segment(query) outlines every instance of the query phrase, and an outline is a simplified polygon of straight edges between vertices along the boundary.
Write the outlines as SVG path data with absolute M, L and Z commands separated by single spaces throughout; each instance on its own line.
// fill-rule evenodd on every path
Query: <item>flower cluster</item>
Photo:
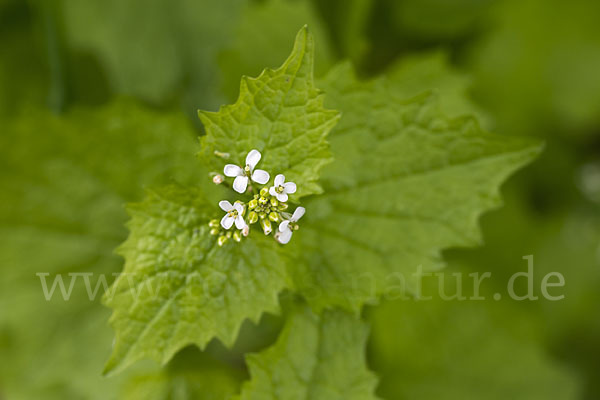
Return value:
M 238 200 L 232 204 L 226 200 L 219 201 L 219 206 L 226 214 L 219 220 L 215 219 L 210 221 L 210 233 L 219 237 L 217 242 L 221 247 L 232 238 L 237 243 L 250 234 L 250 226 L 258 222 L 264 234 L 269 236 L 273 231 L 273 224 L 278 223 L 274 236 L 279 243 L 288 244 L 294 231 L 299 229 L 298 221 L 304 214 L 306 210 L 302 207 L 297 207 L 293 214 L 287 213 L 289 195 L 295 193 L 298 187 L 292 182 L 286 182 L 283 174 L 276 175 L 273 185 L 260 188 L 248 183 L 251 181 L 260 185 L 266 185 L 270 179 L 269 173 L 256 167 L 261 158 L 261 153 L 254 149 L 247 154 L 244 167 L 232 164 L 225 165 L 223 173 L 227 177 L 234 178 L 232 187 L 236 192 L 253 196 L 246 202 Z M 224 182 L 223 176 L 216 174 L 213 178 L 214 183 L 219 184 Z M 229 230 L 235 226 L 235 231 Z

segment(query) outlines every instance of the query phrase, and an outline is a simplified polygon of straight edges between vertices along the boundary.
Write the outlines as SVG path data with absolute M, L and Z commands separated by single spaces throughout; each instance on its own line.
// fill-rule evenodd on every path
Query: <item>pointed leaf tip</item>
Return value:
M 205 127 L 207 134 L 201 139 L 202 147 L 200 158 L 209 164 L 210 170 L 221 170 L 223 161 L 213 156 L 214 150 L 227 151 L 231 156 L 231 162 L 241 164 L 250 148 L 260 148 L 263 154 L 259 169 L 283 173 L 290 180 L 297 183 L 298 189 L 294 196 L 295 198 L 323 192 L 317 182 L 321 168 L 332 160 L 326 137 L 339 119 L 339 112 L 323 108 L 323 93 L 315 86 L 313 75 L 314 51 L 314 40 L 306 25 L 297 32 L 292 52 L 279 69 L 266 69 L 256 78 L 242 77 L 239 97 L 235 104 L 221 107 L 218 113 L 210 113 L 210 118 L 204 113 L 200 113 L 200 118 Z

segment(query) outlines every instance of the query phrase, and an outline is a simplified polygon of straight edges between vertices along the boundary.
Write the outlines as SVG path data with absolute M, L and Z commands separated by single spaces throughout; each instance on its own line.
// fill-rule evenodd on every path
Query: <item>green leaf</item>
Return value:
M 451 65 L 447 53 L 439 51 L 431 52 L 405 56 L 388 69 L 387 82 L 396 97 L 407 99 L 421 94 L 426 90 L 432 90 L 439 98 L 439 107 L 449 117 L 459 117 L 467 115 L 475 115 L 485 128 L 491 125 L 488 115 L 468 97 L 468 92 L 471 88 L 471 79 Z
M 230 243 L 223 247 L 217 246 L 216 237 L 209 233 L 208 221 L 221 214 L 214 201 L 208 200 L 200 190 L 170 186 L 150 193 L 143 202 L 129 207 L 132 219 L 128 225 L 132 233 L 118 251 L 125 257 L 124 273 L 118 277 L 110 293 L 105 298 L 106 304 L 114 310 L 110 321 L 116 332 L 114 351 L 105 368 L 105 372 L 119 371 L 140 358 L 150 358 L 164 364 L 180 349 L 189 344 L 195 344 L 202 348 L 215 336 L 228 346 L 233 345 L 242 322 L 247 318 L 257 322 L 264 311 L 276 313 L 279 308 L 278 293 L 289 285 L 286 270 L 289 255 L 273 238 L 258 234 L 239 243 Z
M 442 268 L 441 249 L 478 245 L 481 241 L 477 220 L 481 213 L 500 204 L 499 187 L 509 174 L 533 159 L 540 150 L 539 143 L 485 133 L 473 118 L 448 119 L 439 109 L 435 96 L 426 94 L 407 100 L 399 99 L 389 88 L 395 85 L 384 78 L 368 82 L 357 82 L 349 65 L 342 65 L 330 73 L 322 83 L 328 94 L 329 106 L 342 110 L 344 117 L 329 139 L 337 160 L 324 170 L 322 181 L 326 192 L 306 203 L 307 212 L 300 236 L 307 264 L 295 271 L 296 282 L 315 307 L 320 308 L 336 305 L 356 311 L 366 302 L 374 302 L 391 286 L 406 285 L 411 291 L 419 265 L 425 271 Z
M 267 69 L 257 79 L 243 77 L 240 88 L 240 96 L 235 104 L 224 106 L 217 112 L 200 112 L 199 116 L 206 129 L 207 134 L 202 138 L 201 159 L 215 171 L 223 171 L 224 159 L 215 156 L 215 151 L 230 154 L 229 161 L 238 165 L 243 165 L 247 153 L 254 148 L 258 149 L 263 155 L 259 168 L 269 171 L 272 176 L 281 173 L 285 175 L 287 180 L 297 182 L 298 188 L 297 197 L 318 193 L 322 191 L 317 182 L 321 168 L 332 160 L 326 137 L 339 118 L 338 112 L 323 108 L 323 94 L 314 86 L 313 75 L 314 41 L 306 26 L 297 35 L 292 53 L 282 66 L 276 70 Z
M 286 324 L 276 343 L 271 347 L 258 354 L 247 355 L 247 361 L 252 379 L 243 386 L 240 400 L 294 399 L 335 400 L 359 400 L 376 399 L 374 392 L 378 380 L 366 367 L 364 348 L 368 332 L 367 325 L 352 316 L 341 311 L 327 311 L 320 316 L 314 314 L 306 307 L 293 310 L 288 316 Z
M 92 290 L 103 276 L 109 285 L 123 264 L 113 250 L 127 238 L 125 203 L 142 199 L 144 185 L 163 185 L 176 180 L 187 185 L 206 177 L 190 150 L 195 146 L 194 131 L 186 118 L 177 113 L 150 111 L 128 101 L 120 101 L 101 108 L 75 108 L 60 117 L 41 110 L 32 110 L 13 120 L 5 121 L 0 138 L 0 240 L 0 341 L 7 345 L 0 345 L 0 383 L 2 395 L 12 399 L 114 398 L 121 382 L 120 378 L 102 379 L 100 372 L 111 345 L 113 333 L 106 323 L 110 312 L 99 303 L 104 289 L 100 284 L 98 295 L 90 299 L 81 276 L 73 278 L 68 273 L 88 273 Z M 49 273 L 48 286 L 59 273 L 68 287 L 71 279 L 76 279 L 71 298 L 64 301 L 59 291 L 48 302 L 44 299 L 38 272 Z

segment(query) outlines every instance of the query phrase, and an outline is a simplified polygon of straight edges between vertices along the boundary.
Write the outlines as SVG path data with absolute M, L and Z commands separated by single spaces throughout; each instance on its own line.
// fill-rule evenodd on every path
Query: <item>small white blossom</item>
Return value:
M 235 221 L 236 229 L 243 229 L 247 226 L 242 216 L 244 210 L 242 204 L 238 203 L 232 205 L 228 200 L 219 201 L 219 205 L 222 210 L 226 212 L 225 216 L 221 220 L 221 225 L 225 230 L 230 229 Z
M 261 154 L 258 150 L 254 149 L 247 154 L 244 168 L 238 166 L 233 164 L 227 164 L 224 168 L 224 174 L 229 177 L 235 177 L 233 185 L 233 189 L 239 193 L 244 193 L 247 188 L 249 178 L 260 184 L 266 184 L 270 178 L 269 173 L 263 170 L 258 169 L 254 169 L 260 160 L 261 158 Z
M 277 198 L 278 201 L 282 202 L 286 202 L 288 199 L 288 194 L 292 194 L 296 192 L 297 188 L 295 183 L 291 182 L 285 182 L 285 176 L 282 174 L 278 174 L 274 180 L 274 185 L 269 189 L 269 193 Z
M 292 236 L 294 230 L 298 229 L 296 222 L 304 215 L 305 211 L 305 207 L 297 207 L 290 219 L 284 221 L 280 223 L 279 227 L 279 231 L 275 238 L 282 244 L 287 244 L 290 240 Z

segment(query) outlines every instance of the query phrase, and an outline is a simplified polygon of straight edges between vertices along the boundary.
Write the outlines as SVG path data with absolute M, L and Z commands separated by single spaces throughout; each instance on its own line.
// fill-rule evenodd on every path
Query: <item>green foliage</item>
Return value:
M 297 307 L 288 315 L 286 325 L 274 345 L 261 353 L 247 356 L 251 380 L 243 385 L 240 400 L 259 400 L 286 398 L 291 400 L 310 398 L 316 400 L 347 400 L 375 400 L 374 390 L 377 383 L 375 376 L 365 368 L 364 346 L 368 330 L 366 324 L 350 315 L 339 311 L 328 311 L 319 316 L 315 315 L 306 307 Z
M 296 197 L 322 192 L 317 182 L 319 170 L 332 159 L 325 138 L 339 118 L 338 112 L 323 108 L 323 96 L 314 85 L 313 73 L 314 51 L 314 39 L 305 26 L 298 34 L 291 54 L 284 64 L 277 70 L 266 69 L 257 79 L 242 77 L 239 98 L 235 104 L 224 106 L 216 113 L 200 112 L 199 116 L 208 133 L 201 139 L 202 144 L 201 159 L 215 171 L 221 172 L 224 164 L 223 158 L 215 156 L 215 152 L 229 153 L 228 159 L 237 165 L 243 165 L 247 153 L 252 149 L 258 149 L 263 155 L 260 168 L 276 174 L 284 174 L 287 180 L 296 182 L 298 186 Z
M 133 219 L 129 225 L 132 234 L 119 250 L 126 260 L 124 274 L 114 283 L 113 292 L 106 297 L 106 304 L 115 310 L 111 322 L 117 332 L 115 350 L 106 367 L 107 372 L 124 367 L 138 359 L 146 357 L 165 363 L 180 349 L 189 343 L 203 347 L 215 336 L 231 347 L 245 318 L 257 320 L 264 311 L 278 312 L 278 293 L 291 285 L 286 268 L 288 257 L 281 246 L 269 238 L 257 236 L 240 244 L 221 249 L 209 231 L 208 222 L 218 214 L 217 201 L 210 201 L 202 190 L 169 187 L 149 194 L 143 203 L 129 207 Z M 317 171 L 329 158 L 325 136 L 337 119 L 337 113 L 321 108 L 322 99 L 312 82 L 313 40 L 305 27 L 298 35 L 294 49 L 288 61 L 277 71 L 265 71 L 257 80 L 244 80 L 240 101 L 214 114 L 201 113 L 208 132 L 202 140 L 202 154 L 220 169 L 225 162 L 212 153 L 216 150 L 230 152 L 232 160 L 242 159 L 250 148 L 260 148 L 265 154 L 260 167 L 284 173 L 300 187 L 299 194 L 316 192 Z M 284 136 L 291 142 L 272 141 Z
M 314 299 L 314 306 L 324 308 L 333 304 L 357 311 L 364 302 L 373 302 L 390 287 L 406 284 L 411 288 L 418 266 L 425 271 L 439 269 L 442 264 L 440 253 L 443 248 L 476 245 L 481 241 L 477 220 L 481 213 L 500 204 L 498 188 L 510 173 L 531 160 L 540 150 L 540 144 L 521 139 L 501 137 L 484 132 L 473 118 L 448 119 L 440 112 L 436 98 L 426 94 L 406 101 L 388 89 L 396 85 L 385 78 L 367 82 L 357 82 L 349 65 L 342 65 L 331 72 L 322 84 L 327 92 L 330 106 L 340 109 L 345 117 L 332 133 L 330 141 L 336 159 L 323 173 L 325 193 L 308 204 L 306 231 L 302 236 L 305 246 L 313 251 L 305 251 L 307 266 L 300 274 L 303 287 Z
M 440 248 L 472 245 L 478 242 L 477 217 L 484 210 L 498 204 L 497 187 L 510 172 L 531 159 L 540 146 L 518 140 L 510 140 L 483 133 L 472 119 L 449 120 L 438 111 L 436 101 L 425 95 L 406 102 L 387 94 L 385 81 L 358 83 L 347 66 L 341 66 L 324 81 L 333 103 L 349 115 L 334 138 L 337 159 L 326 174 L 327 193 L 307 203 L 313 215 L 304 237 L 304 262 L 288 262 L 281 246 L 263 237 L 244 240 L 240 245 L 219 249 L 207 223 L 219 212 L 202 191 L 171 187 L 150 193 L 144 202 L 131 208 L 130 236 L 120 250 L 126 261 L 124 272 L 105 301 L 115 311 L 111 322 L 117 332 L 115 349 L 105 371 L 120 369 L 141 358 L 152 358 L 164 364 L 183 346 L 194 343 L 202 348 L 215 336 L 231 347 L 244 318 L 258 319 L 264 311 L 278 311 L 278 293 L 285 288 L 296 288 L 317 298 L 311 301 L 316 308 L 340 306 L 357 312 L 365 301 L 377 300 L 391 274 L 411 274 L 419 264 L 428 270 L 438 268 Z M 208 134 L 202 138 L 202 158 L 211 161 L 217 171 L 224 162 L 214 152 L 229 152 L 233 161 L 243 159 L 248 149 L 257 148 L 265 155 L 260 167 L 283 172 L 298 184 L 300 194 L 315 193 L 317 170 L 327 159 L 324 137 L 337 119 L 335 111 L 326 111 L 312 81 L 313 38 L 304 27 L 298 35 L 292 54 L 278 71 L 267 70 L 256 80 L 243 79 L 239 102 L 216 113 L 200 113 Z M 372 126 L 362 124 L 370 110 L 380 110 Z M 369 274 L 367 286 L 351 287 L 360 274 Z M 395 230 L 402 225 L 406 236 L 399 246 Z M 416 199 L 434 188 L 427 203 Z M 369 293 L 371 280 L 375 282 L 377 292 Z M 443 148 L 451 148 L 453 153 L 439 153 Z M 367 271 L 365 265 L 378 266 Z
M 166 184 L 173 179 L 189 184 L 205 177 L 200 171 L 190 149 L 195 146 L 191 126 L 180 114 L 149 111 L 125 100 L 96 110 L 76 109 L 59 118 L 43 111 L 29 112 L 5 125 L 0 139 L 1 158 L 0 179 L 0 247 L 2 279 L 0 285 L 0 358 L 4 361 L 0 367 L 2 393 L 11 398 L 112 398 L 125 378 L 107 380 L 98 375 L 110 349 L 112 333 L 106 323 L 109 313 L 98 302 L 104 288 L 99 284 L 97 299 L 90 299 L 80 276 L 68 301 L 63 300 L 58 289 L 50 301 L 45 301 L 37 273 L 46 272 L 49 287 L 57 274 L 62 274 L 68 288 L 70 280 L 69 273 L 83 272 L 93 274 L 89 279 L 92 292 L 103 273 L 109 284 L 121 267 L 122 260 L 112 252 L 126 237 L 124 203 L 142 198 L 142 186 Z
M 468 91 L 471 85 L 470 79 L 463 73 L 451 66 L 446 53 L 439 51 L 433 51 L 404 57 L 399 61 L 388 68 L 387 75 L 388 90 L 394 93 L 396 97 L 406 99 L 420 95 L 426 90 L 430 90 L 438 96 L 440 109 L 449 117 L 460 117 L 468 115 L 476 115 L 479 121 L 486 128 L 490 125 L 488 115 L 469 98 Z
M 598 320 L 600 159 L 597 152 L 600 127 L 598 69 L 600 33 L 595 2 L 386 0 L 74 1 L 0 0 L 0 360 L 0 399 L 253 399 L 257 398 L 516 399 L 599 399 Z M 263 152 L 259 167 L 297 182 L 300 192 L 290 198 L 292 209 L 300 199 L 307 212 L 289 245 L 281 245 L 254 228 L 239 244 L 230 239 L 220 248 L 206 223 L 223 215 L 218 200 L 248 200 L 223 184 L 216 187 L 209 178 L 227 163 L 241 164 L 252 147 Z M 567 285 L 549 289 L 563 300 L 515 301 L 505 296 L 508 278 L 525 269 L 524 254 L 534 256 L 533 288 L 538 296 L 545 273 L 561 272 Z M 492 273 L 479 290 L 487 300 L 469 301 L 413 300 L 438 292 L 438 277 L 425 278 L 424 287 L 413 284 L 414 272 L 435 270 L 447 264 L 442 289 L 451 293 L 458 272 L 467 291 L 470 272 Z M 290 58 L 280 68 L 243 81 L 238 102 L 215 113 L 200 113 L 208 132 L 203 137 L 196 109 L 217 110 L 222 103 L 235 102 L 240 75 L 255 76 L 266 66 L 277 66 L 289 53 L 295 31 L 307 23 L 314 38 L 302 29 Z M 541 157 L 502 189 L 507 206 L 480 219 L 481 214 L 499 205 L 499 188 L 508 175 L 535 157 L 540 145 L 513 135 L 542 137 L 548 145 Z M 50 287 L 57 276 L 74 287 L 67 301 L 58 286 L 46 301 L 43 281 Z M 120 373 L 102 377 L 102 366 L 113 351 L 106 370 Z M 528 290 L 526 280 L 518 278 L 516 293 Z M 117 97 L 128 94 L 150 106 Z M 99 303 L 103 293 L 114 315 Z M 215 156 L 214 150 L 230 153 L 228 159 Z M 449 249 L 480 244 L 477 250 Z
M 278 312 L 278 293 L 287 286 L 285 267 L 288 263 L 284 249 L 270 238 L 257 235 L 236 245 L 232 244 L 223 248 L 217 246 L 216 238 L 210 235 L 208 223 L 219 212 L 215 202 L 208 201 L 201 191 L 170 186 L 148 194 L 144 202 L 128 207 L 133 220 L 129 223 L 131 234 L 119 251 L 125 259 L 124 274 L 119 277 L 105 299 L 107 305 L 115 310 L 110 321 L 116 331 L 116 340 L 113 353 L 105 368 L 105 372 L 121 369 L 141 358 L 151 358 L 164 364 L 179 350 L 189 344 L 195 344 L 202 348 L 215 336 L 231 347 L 243 321 L 247 318 L 257 322 L 263 311 Z
M 477 220 L 482 211 L 498 205 L 498 186 L 510 172 L 529 161 L 539 150 L 539 145 L 528 141 L 503 138 L 483 132 L 471 118 L 448 119 L 439 111 L 437 101 L 428 94 L 407 101 L 388 92 L 396 83 L 383 79 L 364 83 L 358 82 L 346 64 L 333 71 L 323 82 L 331 98 L 329 102 L 349 115 L 332 137 L 336 160 L 325 173 L 326 194 L 310 199 L 307 231 L 302 234 L 302 259 L 289 260 L 294 252 L 286 252 L 276 243 L 260 236 L 221 249 L 209 232 L 208 222 L 218 214 L 215 201 L 211 202 L 203 191 L 171 187 L 150 193 L 144 202 L 131 207 L 130 237 L 119 250 L 126 260 L 123 276 L 119 277 L 105 301 L 114 311 L 111 322 L 117 333 L 114 352 L 106 367 L 107 372 L 121 369 L 141 358 L 152 358 L 164 364 L 183 346 L 194 343 L 202 348 L 215 336 L 231 347 L 245 318 L 257 321 L 263 312 L 278 312 L 278 295 L 284 288 L 299 289 L 317 310 L 337 306 L 358 312 L 364 303 L 376 301 L 392 279 L 413 280 L 417 265 L 431 271 L 441 266 L 440 249 L 455 246 L 472 246 L 480 241 Z M 278 71 L 267 70 L 256 80 L 243 79 L 240 100 L 216 113 L 200 113 L 208 134 L 202 138 L 202 157 L 218 171 L 225 161 L 214 153 L 228 152 L 233 162 L 243 159 L 248 149 L 257 148 L 265 155 L 260 167 L 283 172 L 298 184 L 300 194 L 315 193 L 318 168 L 328 160 L 324 137 L 337 119 L 335 111 L 326 111 L 312 81 L 313 38 L 304 27 L 298 34 L 292 54 Z M 398 227 L 404 232 L 399 241 Z M 399 72 L 397 78 L 411 74 Z

